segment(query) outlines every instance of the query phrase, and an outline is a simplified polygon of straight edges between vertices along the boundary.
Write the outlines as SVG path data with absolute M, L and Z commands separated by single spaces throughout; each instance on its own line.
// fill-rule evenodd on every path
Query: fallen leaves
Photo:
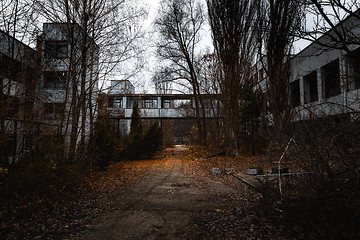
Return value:
M 128 162 L 116 163 L 110 166 L 106 172 L 99 172 L 93 171 L 84 179 L 79 183 L 67 188 L 66 191 L 51 191 L 47 198 L 38 199 L 36 193 L 25 199 L 18 202 L 7 202 L 1 206 L 0 225 L 1 230 L 0 239 L 75 239 L 80 237 L 82 232 L 86 230 L 92 223 L 95 218 L 108 211 L 112 211 L 112 204 L 113 200 L 120 196 L 130 185 L 134 185 L 148 176 L 156 168 L 161 167 L 161 159 L 158 160 L 147 160 Z
M 181 156 L 183 152 L 168 148 L 165 155 L 160 154 L 158 159 L 124 162 L 112 164 L 105 172 L 92 172 L 78 185 L 74 185 L 72 189 L 64 189 L 64 191 L 51 194 L 46 198 L 38 198 L 34 197 L 28 201 L 13 203 L 8 203 L 0 209 L 0 219 L 1 239 L 75 239 L 80 238 L 82 233 L 92 226 L 94 220 L 101 215 L 114 210 L 114 201 L 122 197 L 123 192 L 133 185 L 147 178 L 152 174 L 172 171 L 175 167 L 189 178 L 189 182 L 174 183 L 171 187 L 179 189 L 194 187 L 205 191 L 209 191 L 209 184 L 223 185 L 234 191 L 224 191 L 219 193 L 214 197 L 198 200 L 202 202 L 206 202 L 213 206 L 212 210 L 193 212 L 192 235 L 188 239 L 291 239 L 295 237 L 301 239 L 313 238 L 312 232 L 305 232 L 302 225 L 294 223 L 287 223 L 283 213 L 277 212 L 271 202 L 267 202 L 265 197 L 230 175 L 223 174 L 213 175 L 209 172 L 211 168 L 228 169 L 234 171 L 245 172 L 249 165 L 254 163 L 254 159 L 247 158 L 235 159 L 223 157 L 217 157 L 200 161 L 201 157 L 211 154 L 208 150 L 201 147 L 194 147 L 185 152 L 185 157 Z M 257 165 L 266 166 L 262 159 L 258 159 Z M 165 162 L 165 158 L 173 160 Z M 194 161 L 197 157 L 199 161 Z

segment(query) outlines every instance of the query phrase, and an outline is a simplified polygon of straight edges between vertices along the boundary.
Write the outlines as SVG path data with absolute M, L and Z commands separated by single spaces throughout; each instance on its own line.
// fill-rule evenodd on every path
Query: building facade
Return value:
M 135 92 L 135 88 L 132 83 L 128 80 L 111 80 L 111 85 L 109 90 L 109 94 L 134 94 Z
M 0 31 L 0 82 L 1 86 L 0 99 L 0 140 L 1 156 L 0 164 L 10 164 L 24 158 L 26 147 L 30 144 L 32 140 L 30 136 L 31 132 L 31 120 L 33 120 L 33 112 L 35 97 L 35 91 L 38 81 L 38 57 L 36 51 L 7 33 Z
M 7 165 L 27 157 L 36 158 L 43 157 L 53 159 L 61 153 L 67 153 L 71 145 L 76 146 L 82 140 L 88 140 L 91 129 L 97 117 L 98 75 L 98 46 L 89 36 L 85 35 L 78 24 L 56 23 L 44 23 L 41 35 L 37 37 L 37 45 L 35 50 L 0 30 L 0 81 L 2 90 L 0 94 L 0 130 L 1 164 Z
M 77 24 L 59 23 L 45 23 L 43 26 L 43 32 L 38 38 L 38 47 L 41 57 L 41 69 L 42 73 L 38 95 L 39 96 L 38 107 L 41 111 L 41 118 L 46 121 L 52 124 L 61 125 L 60 133 L 57 133 L 65 146 L 65 152 L 69 149 L 70 145 L 78 144 L 82 137 L 89 139 L 89 134 L 97 116 L 97 109 L 96 98 L 98 94 L 98 46 L 88 35 L 84 40 L 81 28 Z M 56 128 L 49 130 L 49 136 L 54 136 Z
M 297 54 L 290 57 L 291 74 L 289 88 L 289 101 L 291 108 L 291 113 L 292 121 L 299 121 L 344 115 L 351 119 L 357 119 L 360 107 L 360 9 L 354 13 L 356 16 L 349 16 L 339 23 L 332 29 L 319 38 Z M 253 67 L 257 69 L 254 77 L 257 83 L 254 89 L 260 89 L 265 93 L 268 89 L 268 82 L 266 74 L 267 63 L 266 56 Z M 272 122 L 271 113 L 266 116 L 271 124 Z M 344 42 L 339 35 L 348 40 L 350 42 Z
M 358 17 L 350 16 L 341 22 L 333 29 L 329 31 L 292 58 L 291 63 L 291 78 L 290 82 L 291 104 L 293 108 L 293 112 L 294 120 L 303 120 L 326 116 L 332 116 L 342 114 L 354 114 L 360 111 L 360 106 L 359 104 L 360 96 L 360 11 L 356 11 Z M 345 35 L 343 37 L 348 39 L 352 38 L 357 39 L 351 44 L 344 44 L 335 31 Z

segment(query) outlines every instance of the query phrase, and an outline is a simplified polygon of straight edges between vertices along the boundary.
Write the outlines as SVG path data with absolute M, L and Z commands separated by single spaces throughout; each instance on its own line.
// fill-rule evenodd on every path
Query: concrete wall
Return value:
M 291 60 L 291 76 L 290 83 L 299 80 L 300 97 L 300 106 L 293 107 L 291 111 L 292 115 L 294 121 L 303 120 L 326 116 L 329 116 L 360 111 L 360 107 L 359 103 L 360 97 L 360 89 L 356 89 L 349 91 L 348 84 L 348 80 L 352 77 L 348 74 L 351 70 L 348 61 L 348 53 L 340 49 L 341 44 L 332 40 L 337 37 L 332 29 L 325 35 L 319 38 L 317 43 L 312 43 L 302 51 L 296 55 Z M 339 93 L 332 96 L 326 96 L 324 72 L 324 66 L 332 62 L 338 60 L 339 76 L 339 85 L 340 89 Z M 335 27 L 345 32 L 349 36 L 355 36 L 360 40 L 360 22 L 359 18 L 349 17 Z M 304 77 L 313 72 L 316 72 L 316 83 L 318 100 L 310 102 L 309 99 L 310 89 Z M 266 77 L 262 80 L 258 77 L 259 81 L 256 88 L 266 91 L 268 82 Z M 258 75 L 262 67 L 266 66 L 266 58 L 263 62 L 256 65 L 258 71 Z M 355 45 L 346 46 L 352 51 L 360 48 L 360 44 Z

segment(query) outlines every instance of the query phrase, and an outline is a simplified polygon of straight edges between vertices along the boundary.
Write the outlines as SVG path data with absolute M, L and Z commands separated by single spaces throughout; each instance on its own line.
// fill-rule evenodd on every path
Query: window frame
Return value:
M 44 119 L 60 120 L 62 116 L 65 112 L 65 104 L 63 103 L 44 103 L 43 110 L 44 108 L 43 113 Z
M 304 103 L 306 104 L 318 101 L 319 100 L 318 83 L 317 72 L 318 71 L 314 70 L 303 77 L 304 89 Z
M 65 71 L 46 71 L 44 72 L 43 87 L 44 89 L 55 90 L 65 90 L 66 88 L 67 72 Z M 52 79 L 54 83 L 52 87 L 51 81 L 48 80 L 51 79 Z
M 50 40 L 52 41 L 45 41 L 44 52 L 44 57 L 47 59 L 63 59 L 68 57 L 68 42 L 66 41 Z
M 322 81 L 324 88 L 323 92 L 326 99 L 327 98 L 334 97 L 340 94 L 341 94 L 341 86 L 340 67 L 340 63 L 339 58 L 337 58 L 321 67 Z M 337 75 L 337 77 L 334 76 Z M 326 71 L 329 70 L 331 71 Z

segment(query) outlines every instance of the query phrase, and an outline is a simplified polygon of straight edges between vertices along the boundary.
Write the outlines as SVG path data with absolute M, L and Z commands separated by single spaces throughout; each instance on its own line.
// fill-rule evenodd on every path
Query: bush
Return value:
M 152 154 L 160 149 L 162 145 L 162 133 L 160 128 L 158 124 L 154 123 L 147 129 L 147 130 L 144 135 L 143 140 L 143 150 L 142 154 L 146 156 L 151 156 Z
M 125 140 L 123 145 L 117 147 L 115 155 L 115 159 L 119 161 L 124 160 L 136 160 L 142 157 L 148 157 L 160 149 L 161 145 L 162 137 L 161 129 L 156 123 L 152 124 L 147 128 L 145 132 L 143 130 L 143 124 L 141 120 L 137 103 L 135 103 L 133 108 L 133 112 L 131 118 L 131 127 L 129 135 Z
M 111 130 L 112 128 L 110 124 L 105 120 L 107 119 L 98 119 L 95 124 L 95 128 L 93 140 L 91 141 L 90 148 L 90 153 L 91 153 L 94 160 L 93 161 L 95 165 L 101 168 L 106 168 L 109 164 L 113 159 L 114 147 L 115 149 L 114 137 Z

